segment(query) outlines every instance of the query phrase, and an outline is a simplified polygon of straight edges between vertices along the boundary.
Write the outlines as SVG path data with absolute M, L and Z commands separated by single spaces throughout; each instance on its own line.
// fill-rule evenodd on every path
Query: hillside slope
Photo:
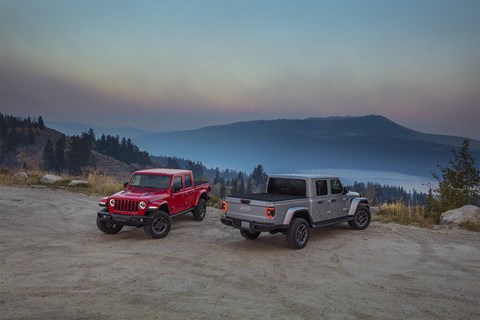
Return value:
M 16 146 L 14 153 L 9 153 L 7 156 L 8 159 L 2 165 L 5 167 L 15 168 L 24 167 L 28 169 L 39 169 L 43 168 L 43 155 L 46 143 L 50 139 L 54 145 L 57 140 L 62 139 L 64 134 L 56 130 L 49 128 L 40 129 L 35 127 L 34 132 L 34 143 L 24 146 Z M 128 178 L 133 171 L 140 169 L 139 165 L 130 165 L 98 152 L 92 150 L 92 154 L 95 159 L 95 167 L 85 167 L 83 173 L 87 175 L 91 171 L 96 170 L 103 172 L 122 181 Z M 68 151 L 68 145 L 67 147 L 65 151 Z M 65 173 L 68 171 L 66 168 Z
M 134 139 L 138 145 L 152 154 L 163 155 L 173 155 L 198 159 L 209 165 L 235 168 L 246 170 L 261 162 L 271 172 L 306 170 L 310 169 L 337 168 L 366 169 L 398 172 L 426 176 L 436 169 L 437 164 L 443 165 L 447 163 L 451 155 L 451 147 L 460 145 L 463 139 L 459 137 L 441 136 L 426 134 L 403 127 L 384 117 L 372 115 L 361 117 L 310 118 L 303 120 L 265 120 L 242 122 L 225 125 L 207 127 L 194 130 L 152 134 Z M 480 141 L 472 141 L 471 146 L 477 160 L 480 148 Z

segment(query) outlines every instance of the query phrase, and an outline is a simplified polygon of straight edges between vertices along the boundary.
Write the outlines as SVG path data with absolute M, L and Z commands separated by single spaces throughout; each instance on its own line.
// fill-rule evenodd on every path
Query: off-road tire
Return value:
M 115 234 L 122 230 L 123 226 L 115 223 L 106 221 L 100 217 L 97 216 L 97 220 L 96 222 L 98 229 L 104 233 L 109 234 Z
M 353 220 L 351 220 L 348 222 L 351 228 L 357 230 L 362 230 L 368 227 L 369 224 L 371 220 L 371 215 L 370 211 L 367 207 L 361 206 L 359 206 L 356 210 Z
M 206 212 L 206 202 L 204 198 L 200 199 L 198 204 L 193 211 L 193 219 L 197 221 L 201 221 L 205 218 Z
M 309 237 L 309 230 L 310 228 L 308 223 L 305 219 L 301 218 L 294 218 L 290 224 L 286 234 L 287 242 L 290 247 L 294 249 L 302 249 L 307 245 Z
M 246 230 L 240 230 L 242 237 L 248 240 L 254 240 L 258 238 L 261 232 L 258 232 Z
M 157 211 L 153 213 L 151 222 L 150 222 L 144 226 L 144 230 L 146 234 L 155 239 L 159 239 L 163 238 L 167 236 L 170 230 L 171 226 L 171 218 L 166 212 L 162 211 Z

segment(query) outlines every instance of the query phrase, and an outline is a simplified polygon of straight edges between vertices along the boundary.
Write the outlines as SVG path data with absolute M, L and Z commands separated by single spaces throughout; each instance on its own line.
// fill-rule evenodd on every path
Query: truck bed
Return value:
M 194 184 L 196 187 L 203 184 L 207 184 L 210 182 L 207 180 L 194 180 Z
M 235 195 L 231 195 L 227 197 L 236 198 L 250 200 L 255 200 L 260 201 L 271 202 L 284 201 L 298 199 L 304 199 L 307 197 L 303 196 L 294 195 L 280 194 L 264 193 L 261 193 L 257 194 L 253 194 Z

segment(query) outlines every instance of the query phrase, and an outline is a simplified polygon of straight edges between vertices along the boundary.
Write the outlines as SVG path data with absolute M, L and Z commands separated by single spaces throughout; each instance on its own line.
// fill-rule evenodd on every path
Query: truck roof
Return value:
M 299 174 L 301 173 L 289 173 L 285 174 L 273 174 L 268 177 L 279 178 L 288 178 L 307 179 L 338 179 L 339 177 L 335 175 L 315 174 L 305 173 Z
M 138 174 L 145 174 L 164 175 L 169 175 L 186 174 L 190 174 L 191 172 L 192 171 L 188 170 L 170 169 L 162 168 L 153 168 L 155 169 L 150 169 L 140 170 L 133 173 Z

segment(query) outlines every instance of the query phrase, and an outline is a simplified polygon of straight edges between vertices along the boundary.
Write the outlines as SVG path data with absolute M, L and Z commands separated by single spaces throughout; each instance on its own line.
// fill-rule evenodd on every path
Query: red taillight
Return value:
M 275 215 L 275 208 L 273 207 L 267 207 L 266 210 L 266 217 L 269 219 L 273 219 Z
M 228 203 L 225 201 L 223 201 L 222 204 L 222 211 L 223 209 L 225 213 L 227 212 L 228 208 Z

